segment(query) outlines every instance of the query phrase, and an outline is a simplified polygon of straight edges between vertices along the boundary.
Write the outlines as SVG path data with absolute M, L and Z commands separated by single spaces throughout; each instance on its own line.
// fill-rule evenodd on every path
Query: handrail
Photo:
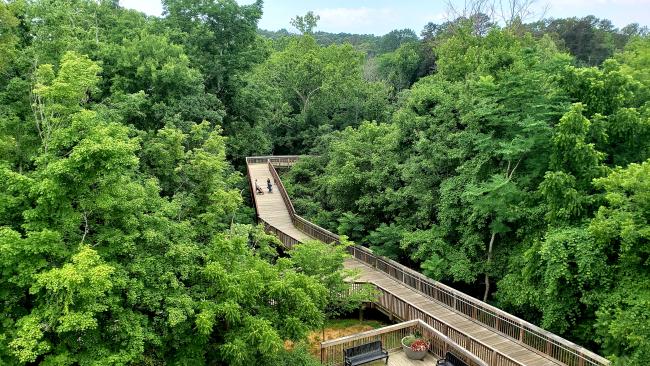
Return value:
M 246 165 L 248 177 L 250 191 L 251 193 L 251 199 L 252 199 L 255 211 L 257 217 L 259 217 L 258 203 L 256 197 L 257 192 L 256 191 L 251 177 L 252 177 L 250 170 L 250 165 L 248 162 L 248 158 L 246 158 L 247 163 Z
M 510 314 L 423 275 L 392 260 L 377 255 L 367 248 L 355 245 L 348 248 L 353 257 L 388 275 L 394 279 L 439 303 L 520 343 L 540 354 L 551 357 L 567 365 L 592 366 L 610 365 L 609 361 L 598 355 L 588 350 Z
M 275 182 L 277 190 L 279 191 L 286 206 L 289 212 L 290 217 L 294 218 L 293 217 L 295 214 L 295 210 L 286 190 L 275 168 L 270 159 L 266 161 L 272 176 Z
M 384 327 L 350 335 L 341 337 L 334 339 L 324 341 L 320 343 L 320 349 L 336 345 L 347 343 L 347 342 L 366 337 L 376 335 L 414 326 L 418 324 L 419 318 L 414 320 L 404 321 L 400 323 L 389 325 Z
M 270 161 L 275 163 L 280 166 L 283 163 L 287 164 L 286 166 L 292 165 L 294 163 L 300 158 L 300 156 L 294 155 L 285 155 L 281 156 L 266 156 L 246 157 L 246 164 L 267 163 L 270 159 Z
M 402 320 L 408 321 L 409 320 L 419 319 L 439 332 L 443 335 L 451 339 L 465 349 L 470 351 L 480 359 L 494 366 L 500 366 L 504 365 L 515 366 L 526 366 L 507 355 L 477 339 L 456 327 L 426 311 L 421 309 L 402 297 L 391 292 L 379 285 L 372 284 L 379 290 L 380 294 L 379 298 L 373 303 L 380 306 Z
M 417 330 L 429 341 L 429 347 L 428 351 L 439 357 L 443 357 L 450 347 L 454 349 L 455 353 L 460 353 L 471 366 L 488 366 L 488 364 L 434 328 L 419 319 L 412 320 L 368 331 L 323 342 L 320 344 L 321 356 L 321 363 L 328 365 L 331 357 L 337 365 L 341 363 L 339 360 L 343 349 L 378 338 L 385 338 L 389 344 L 383 344 L 389 350 L 400 349 L 402 336 Z M 398 336 L 391 336 L 396 334 L 397 332 Z M 329 351 L 333 348 L 334 352 Z
M 288 248 L 291 248 L 300 242 L 299 240 L 286 233 L 270 224 L 261 218 L 257 219 L 264 225 L 264 229 L 266 233 L 271 233 L 277 236 L 280 241 Z
M 385 273 L 394 279 L 415 290 L 427 297 L 464 315 L 474 321 L 480 323 L 542 355 L 548 356 L 564 364 L 572 366 L 610 366 L 610 361 L 584 348 L 495 307 L 427 277 L 399 263 L 384 257 L 378 256 L 369 249 L 356 245 L 347 248 L 355 258 Z M 339 237 L 335 234 L 297 215 L 285 188 L 278 175 L 275 166 L 290 166 L 298 160 L 299 156 L 266 156 L 246 158 L 247 163 L 267 163 L 276 182 L 276 185 L 282 196 L 294 226 L 312 237 L 325 243 L 340 242 Z
M 331 232 L 316 225 L 296 214 L 292 216 L 292 221 L 294 225 L 300 230 L 304 232 L 310 236 L 316 239 L 328 244 L 334 242 L 339 243 L 340 241 L 338 235 L 331 233 Z

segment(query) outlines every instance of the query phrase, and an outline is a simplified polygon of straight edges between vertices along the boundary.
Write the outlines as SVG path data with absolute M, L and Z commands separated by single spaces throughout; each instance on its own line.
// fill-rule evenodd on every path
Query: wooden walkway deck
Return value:
M 265 163 L 261 164 L 249 164 L 249 170 L 250 178 L 253 183 L 257 180 L 259 185 L 265 192 L 263 195 L 257 194 L 255 196 L 258 217 L 267 223 L 290 236 L 298 241 L 309 239 L 309 236 L 296 228 L 293 224 L 291 218 L 280 193 L 276 182 L 273 182 L 273 177 L 270 171 L 268 164 Z M 267 186 L 267 179 L 271 179 L 273 186 L 273 193 L 268 193 Z
M 550 365 L 591 366 L 610 365 L 607 360 L 565 340 L 552 334 L 538 335 L 542 330 L 519 319 L 483 304 L 484 308 L 476 307 L 466 295 L 457 299 L 465 304 L 456 309 L 456 297 L 453 301 L 454 307 L 435 300 L 444 296 L 451 296 L 443 289 L 434 289 L 437 295 L 433 295 L 432 289 L 424 289 L 424 280 L 416 278 L 405 269 L 386 269 L 382 259 L 374 259 L 374 265 L 363 252 L 368 249 L 358 248 L 353 257 L 345 261 L 346 268 L 357 269 L 361 275 L 355 281 L 374 284 L 385 294 L 376 302 L 379 308 L 395 308 L 389 311 L 402 320 L 420 319 L 433 326 L 450 330 L 449 337 L 482 359 L 489 365 L 519 365 L 542 366 Z M 297 157 L 257 157 L 247 159 L 249 177 L 252 189 L 256 179 L 265 192 L 264 196 L 256 194 L 253 198 L 258 217 L 266 226 L 268 230 L 278 234 L 283 242 L 296 243 L 314 237 L 330 243 L 335 235 L 320 228 L 297 216 L 271 162 L 290 165 Z M 481 315 L 471 317 L 463 310 L 463 306 L 482 311 L 496 319 L 496 325 L 492 327 L 480 322 Z M 534 351 L 529 340 L 532 336 L 545 342 L 543 347 L 537 346 Z M 274 182 L 273 193 L 268 193 L 266 186 L 267 178 Z M 494 330 L 513 326 L 516 333 Z M 417 286 L 413 285 L 414 281 L 419 281 Z M 528 346 L 521 342 L 526 339 Z M 558 358 L 568 360 L 561 362 Z
M 493 348 L 509 356 L 515 360 L 525 365 L 535 366 L 556 365 L 560 364 L 534 352 L 512 340 L 501 335 L 446 307 L 399 283 L 382 272 L 378 271 L 355 259 L 350 259 L 345 262 L 345 268 L 359 270 L 360 276 L 356 281 L 375 284 L 395 295 L 400 297 L 436 318 L 440 319 Z
M 437 359 L 430 354 L 426 356 L 423 360 L 411 360 L 407 358 L 405 354 L 401 351 L 398 351 L 389 353 L 388 366 L 436 366 Z M 378 361 L 367 364 L 369 366 L 381 366 L 385 365 L 385 361 L 383 360 Z

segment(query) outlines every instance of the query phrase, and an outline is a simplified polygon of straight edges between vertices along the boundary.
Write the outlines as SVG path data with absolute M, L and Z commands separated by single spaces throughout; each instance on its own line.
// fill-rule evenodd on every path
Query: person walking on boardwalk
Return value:
M 269 177 L 268 179 L 267 177 L 267 185 L 269 193 L 272 193 L 272 184 Z
M 261 194 L 263 194 L 264 193 L 260 186 L 258 184 L 257 179 L 255 179 L 255 187 L 256 193 Z

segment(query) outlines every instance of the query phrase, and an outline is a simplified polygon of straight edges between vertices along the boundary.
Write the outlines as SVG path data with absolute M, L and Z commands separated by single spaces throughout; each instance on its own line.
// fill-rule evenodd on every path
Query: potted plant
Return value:
M 415 334 L 404 337 L 401 342 L 404 352 L 409 359 L 418 360 L 422 360 L 427 354 L 429 346 L 428 342 L 418 334 Z

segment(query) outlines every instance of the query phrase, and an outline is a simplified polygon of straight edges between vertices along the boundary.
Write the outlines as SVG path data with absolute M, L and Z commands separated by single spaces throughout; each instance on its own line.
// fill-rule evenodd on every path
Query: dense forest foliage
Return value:
M 621 51 L 612 53 L 597 66 L 587 66 L 592 56 L 564 53 L 554 34 L 537 35 L 515 27 L 501 28 L 494 26 L 478 31 L 474 23 L 461 21 L 437 32 L 431 39 L 400 46 L 396 51 L 378 57 L 407 78 L 391 78 L 396 74 L 380 70 L 381 79 L 392 85 L 394 102 L 388 120 L 372 120 L 315 139 L 310 157 L 299 162 L 286 176 L 296 209 L 317 223 L 367 245 L 379 253 L 408 264 L 431 277 L 452 284 L 554 332 L 592 348 L 625 365 L 645 365 L 650 358 L 650 176 L 650 101 L 649 96 L 650 37 L 639 35 L 630 37 Z M 433 46 L 434 72 L 418 78 L 417 48 L 427 41 Z
M 633 24 L 617 30 L 609 21 L 591 17 L 508 23 L 507 27 L 481 14 L 425 26 L 420 34 L 406 28 L 380 36 L 316 32 L 317 19 L 312 13 L 293 19 L 298 33 L 264 31 L 257 28 L 264 4 L 238 5 L 235 0 L 163 0 L 164 16 L 152 17 L 120 7 L 117 0 L 0 1 L 0 309 L 0 364 L 89 365 L 162 364 L 315 365 L 303 344 L 307 333 L 322 326 L 325 319 L 356 307 L 366 294 L 343 301 L 339 294 L 346 291 L 343 248 L 312 242 L 287 250 L 255 224 L 242 167 L 245 156 L 267 154 L 309 154 L 284 176 L 298 211 L 315 222 L 440 280 L 454 285 L 537 324 L 587 346 L 624 365 L 645 365 L 650 357 L 650 44 L 646 28 Z
M 277 239 L 252 224 L 252 210 L 245 202 L 246 182 L 227 159 L 227 148 L 236 149 L 225 134 L 236 134 L 244 118 L 231 111 L 241 97 L 245 74 L 269 55 L 269 47 L 256 33 L 256 23 L 261 15 L 261 4 L 238 6 L 234 1 L 206 2 L 175 0 L 165 1 L 166 16 L 163 20 L 119 7 L 115 1 L 0 1 L 0 256 L 0 364 L 89 365 L 161 364 L 308 365 L 316 363 L 300 343 L 331 314 L 354 304 L 349 297 L 344 303 L 337 294 L 345 290 L 342 248 L 311 242 L 284 254 Z M 287 339 L 296 344 L 292 351 L 285 346 Z

